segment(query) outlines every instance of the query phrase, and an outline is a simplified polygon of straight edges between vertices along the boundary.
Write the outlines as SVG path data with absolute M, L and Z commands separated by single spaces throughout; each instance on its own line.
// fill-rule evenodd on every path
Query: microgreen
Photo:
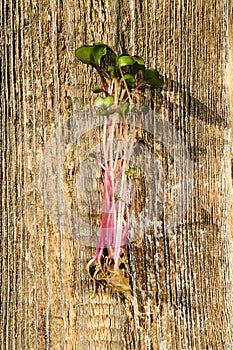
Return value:
M 120 249 L 126 244 L 128 233 L 130 226 L 130 216 L 132 212 L 136 187 L 136 181 L 140 181 L 137 168 L 131 164 L 131 160 L 134 147 L 139 142 L 148 145 L 147 139 L 145 140 L 138 134 L 140 126 L 140 116 L 137 112 L 136 101 L 137 90 L 146 85 L 155 88 L 161 88 L 163 85 L 163 80 L 157 70 L 153 68 L 146 68 L 143 58 L 126 54 L 116 55 L 111 48 L 104 44 L 98 44 L 89 46 L 85 45 L 77 49 L 75 53 L 79 61 L 92 66 L 97 72 L 100 77 L 102 86 L 92 88 L 93 93 L 102 95 L 96 98 L 94 102 L 94 106 L 100 109 L 100 115 L 104 117 L 103 136 L 102 144 L 103 144 L 104 161 L 97 159 L 95 154 L 90 154 L 88 158 L 91 161 L 95 161 L 104 170 L 104 186 L 102 198 L 102 214 L 99 232 L 99 239 L 96 253 L 90 263 L 100 262 L 104 257 L 106 247 L 108 252 L 108 258 L 114 262 L 114 272 L 119 268 Z M 135 121 L 135 125 L 128 125 L 127 121 L 130 114 L 134 116 Z M 133 192 L 129 195 L 130 190 Z

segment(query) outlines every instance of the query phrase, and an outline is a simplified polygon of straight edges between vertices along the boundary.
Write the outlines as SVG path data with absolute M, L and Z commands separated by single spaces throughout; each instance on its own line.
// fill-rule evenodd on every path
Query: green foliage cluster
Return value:
M 127 54 L 116 55 L 111 48 L 104 44 L 98 44 L 94 45 L 84 45 L 77 49 L 75 53 L 77 58 L 84 63 L 90 65 L 96 69 L 102 81 L 102 87 L 95 87 L 91 90 L 95 93 L 104 93 L 105 97 L 98 96 L 95 101 L 95 106 L 105 111 L 103 114 L 108 114 L 112 111 L 105 112 L 113 105 L 128 103 L 133 104 L 132 97 L 139 88 L 146 85 L 157 88 L 163 86 L 163 80 L 157 70 L 153 68 L 147 68 L 146 69 L 144 59 L 136 55 L 132 56 Z

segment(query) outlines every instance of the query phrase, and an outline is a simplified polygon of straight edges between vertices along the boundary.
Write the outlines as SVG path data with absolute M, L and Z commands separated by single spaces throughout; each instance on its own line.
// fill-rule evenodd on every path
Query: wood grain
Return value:
M 194 1 L 175 0 L 153 1 L 125 0 L 115 1 L 85 0 L 49 1 L 3 0 L 0 7 L 1 31 L 1 235 L 0 251 L 1 263 L 0 286 L 0 349 L 91 349 L 174 349 L 233 349 L 232 298 L 233 221 L 232 170 L 232 25 L 233 5 L 232 0 L 206 2 L 202 0 Z M 175 146 L 171 151 L 162 135 L 166 130 L 161 130 L 161 137 L 157 142 L 158 149 L 152 154 L 161 162 L 166 186 L 161 202 L 163 209 L 158 217 L 154 208 L 155 223 L 138 234 L 141 238 L 128 244 L 125 248 L 133 300 L 127 300 L 106 285 L 100 284 L 93 296 L 94 284 L 87 274 L 86 265 L 94 253 L 94 248 L 85 246 L 65 229 L 63 217 L 65 204 L 73 214 L 78 210 L 90 216 L 88 205 L 72 198 L 72 192 L 77 191 L 74 169 L 76 165 L 74 155 L 83 158 L 94 137 L 76 146 L 64 165 L 61 150 L 63 146 L 60 130 L 93 103 L 93 96 L 89 89 L 98 82 L 94 71 L 77 61 L 74 54 L 77 46 L 103 41 L 117 52 L 127 52 L 144 56 L 146 64 L 157 68 L 164 77 L 165 85 L 163 91 L 145 90 L 140 99 L 141 103 L 150 106 L 180 138 L 189 156 L 189 174 L 192 181 L 191 198 L 185 184 L 181 165 L 183 154 L 177 154 Z M 56 215 L 46 207 L 45 195 L 46 189 L 43 180 L 45 166 L 52 168 L 45 153 L 50 140 L 55 140 L 56 167 L 53 173 L 54 190 L 48 201 L 56 203 Z M 176 218 L 173 207 L 179 208 L 179 221 L 171 228 L 170 221 Z M 174 183 L 181 184 L 181 197 L 174 195 Z

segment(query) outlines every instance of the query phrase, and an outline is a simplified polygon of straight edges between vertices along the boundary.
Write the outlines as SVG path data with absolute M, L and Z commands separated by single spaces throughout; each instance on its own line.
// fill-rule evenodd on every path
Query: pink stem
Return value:
M 103 143 L 105 164 L 101 165 L 105 172 L 104 181 L 104 187 L 102 205 L 102 213 L 97 250 L 92 262 L 94 262 L 102 257 L 105 246 L 106 248 L 107 246 L 110 257 L 114 251 L 114 258 L 115 262 L 114 269 L 116 271 L 118 267 L 120 248 L 126 244 L 129 228 L 130 215 L 127 200 L 127 179 L 125 172 L 129 165 L 129 160 L 131 156 L 135 138 L 135 134 L 138 128 L 138 123 L 133 131 L 133 135 L 128 135 L 128 125 L 124 124 L 123 131 L 123 139 L 122 143 L 117 145 L 117 154 L 114 155 L 113 143 L 114 137 L 114 130 L 117 137 L 119 132 L 117 124 L 113 124 L 109 119 L 107 125 L 105 125 Z M 120 197 L 115 199 L 118 189 L 120 190 Z M 133 136 L 130 141 L 129 146 L 127 143 L 129 136 Z M 134 183 L 133 196 L 135 195 L 135 185 Z M 132 205 L 134 202 L 134 197 L 132 199 Z M 108 125 L 108 133 L 106 128 Z

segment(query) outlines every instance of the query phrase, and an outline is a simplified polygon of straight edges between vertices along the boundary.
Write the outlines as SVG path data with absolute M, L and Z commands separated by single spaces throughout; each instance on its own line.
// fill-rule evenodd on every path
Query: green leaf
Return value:
M 129 176 L 130 176 L 136 173 L 136 168 L 132 167 L 130 168 L 126 171 L 125 172 L 126 175 Z
M 103 89 L 98 87 L 94 87 L 93 89 L 92 87 L 92 92 L 95 93 L 105 92 L 104 91 Z
M 93 46 L 86 45 L 82 46 L 75 51 L 75 54 L 78 59 L 82 62 L 86 64 L 89 64 L 95 67 L 100 65 L 103 58 L 107 53 L 107 45 L 101 44 L 97 44 L 99 45 L 91 45 Z
M 150 68 L 144 71 L 143 77 L 143 81 L 147 84 L 153 87 L 162 87 L 164 82 L 163 83 L 163 79 L 160 78 L 159 73 L 156 69 Z
M 130 66 L 134 64 L 135 63 L 133 57 L 128 55 L 120 55 L 122 56 L 118 56 L 117 59 L 117 63 L 120 68 L 124 67 L 125 66 Z
M 94 102 L 94 105 L 99 108 L 104 109 L 106 109 L 111 106 L 114 102 L 114 97 L 112 96 L 108 96 L 104 98 L 102 97 L 97 97 Z
M 127 84 L 134 84 L 135 83 L 135 79 L 133 75 L 128 73 L 126 73 L 125 75 L 124 73 L 124 78 Z
M 104 58 L 108 64 L 109 65 L 111 61 L 111 63 L 115 63 L 115 55 L 113 51 L 107 45 L 101 44 L 98 44 L 94 45 L 84 45 L 78 48 L 75 52 L 75 56 L 82 62 L 90 65 L 96 67 L 100 67 L 103 62 Z M 107 67 L 103 67 L 106 68 L 107 71 Z
M 112 49 L 106 45 L 101 43 L 94 45 L 86 45 L 82 46 L 75 51 L 75 54 L 78 59 L 82 62 L 86 64 L 90 65 L 97 69 L 98 73 L 100 76 L 103 84 L 106 85 L 107 83 L 102 81 L 105 79 L 112 79 L 116 76 L 111 72 L 108 72 L 108 68 L 109 66 L 113 66 L 114 67 L 116 63 L 116 55 Z
M 121 55 L 117 57 L 117 63 L 120 68 L 126 66 L 132 66 L 134 67 L 130 67 L 136 72 L 133 72 L 134 74 L 141 69 L 142 69 L 145 67 L 145 63 L 143 59 L 141 57 L 137 56 L 123 55 Z

